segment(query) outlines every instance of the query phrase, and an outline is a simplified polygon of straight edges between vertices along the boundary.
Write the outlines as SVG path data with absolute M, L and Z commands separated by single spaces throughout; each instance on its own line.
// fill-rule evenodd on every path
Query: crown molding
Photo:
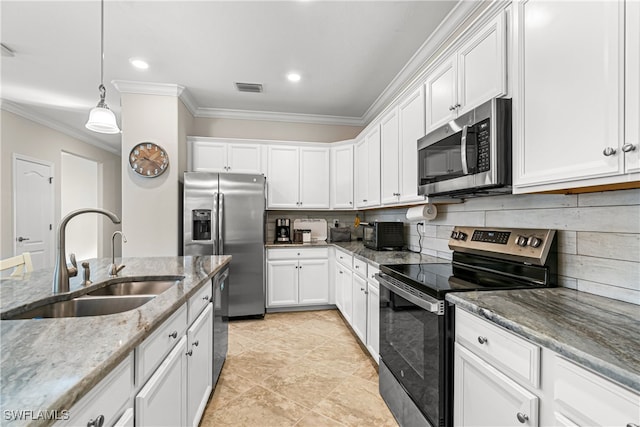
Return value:
M 117 80 L 112 80 L 111 83 L 120 93 L 126 93 L 139 94 L 154 95 L 171 96 L 180 97 L 186 87 L 177 84 L 167 83 L 157 83 L 133 81 Z
M 5 99 L 0 99 L 0 109 L 12 113 L 56 131 L 60 132 L 68 136 L 119 156 L 121 155 L 120 149 L 112 146 L 107 143 L 96 138 L 92 138 L 90 135 L 80 132 L 73 128 L 60 123 L 51 118 L 41 114 L 26 106 L 9 101 Z
M 208 108 L 197 108 L 194 117 L 205 118 L 219 118 L 249 120 L 273 121 L 282 122 L 302 123 L 332 125 L 363 126 L 362 118 L 356 117 L 321 115 L 264 111 Z

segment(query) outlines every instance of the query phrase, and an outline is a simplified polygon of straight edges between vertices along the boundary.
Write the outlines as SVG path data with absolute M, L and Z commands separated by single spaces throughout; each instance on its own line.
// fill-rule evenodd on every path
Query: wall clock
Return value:
M 169 166 L 169 160 L 168 155 L 164 149 L 156 144 L 151 142 L 142 142 L 133 147 L 129 156 L 129 162 L 132 169 L 135 173 L 141 176 L 151 178 L 161 175 Z

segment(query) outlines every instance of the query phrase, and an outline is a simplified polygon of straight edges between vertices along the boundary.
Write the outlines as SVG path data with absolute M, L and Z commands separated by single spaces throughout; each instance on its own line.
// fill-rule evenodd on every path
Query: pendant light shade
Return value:
M 89 118 L 85 126 L 88 129 L 95 132 L 109 134 L 116 134 L 121 132 L 116 121 L 115 115 L 108 107 L 105 101 L 106 95 L 106 90 L 103 83 L 104 55 L 104 0 L 101 0 L 101 57 L 100 55 L 101 75 L 99 89 L 100 95 L 100 99 L 96 107 L 95 107 L 90 111 Z

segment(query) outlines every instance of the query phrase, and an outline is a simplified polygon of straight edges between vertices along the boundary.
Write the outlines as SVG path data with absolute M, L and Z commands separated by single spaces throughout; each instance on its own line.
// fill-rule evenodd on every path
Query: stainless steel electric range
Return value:
M 379 381 L 380 393 L 401 426 L 421 426 L 444 427 L 453 425 L 453 359 L 454 311 L 445 298 L 447 292 L 519 289 L 557 286 L 557 267 L 556 234 L 554 230 L 542 229 L 517 229 L 470 227 L 454 227 L 448 246 L 453 250 L 452 261 L 447 263 L 382 265 L 378 277 L 380 285 L 380 356 Z

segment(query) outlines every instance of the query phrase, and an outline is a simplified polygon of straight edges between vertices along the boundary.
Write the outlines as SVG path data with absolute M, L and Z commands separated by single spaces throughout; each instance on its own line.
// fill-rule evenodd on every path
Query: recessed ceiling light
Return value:
M 140 69 L 144 70 L 149 68 L 149 64 L 145 61 L 139 58 L 130 58 L 129 61 L 134 67 Z
M 301 78 L 300 74 L 292 72 L 287 75 L 288 80 L 292 82 L 297 82 L 301 80 Z

